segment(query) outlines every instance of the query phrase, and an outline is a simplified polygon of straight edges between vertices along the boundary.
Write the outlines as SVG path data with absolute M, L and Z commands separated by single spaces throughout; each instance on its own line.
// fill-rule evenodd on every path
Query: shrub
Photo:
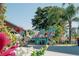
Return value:
M 48 46 L 47 45 L 43 47 L 38 51 L 32 51 L 31 56 L 40 56 L 44 55 L 45 51 L 47 50 Z

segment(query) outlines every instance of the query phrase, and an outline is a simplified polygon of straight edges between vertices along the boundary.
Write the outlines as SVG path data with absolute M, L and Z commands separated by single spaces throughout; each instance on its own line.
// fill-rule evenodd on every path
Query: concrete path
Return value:
M 47 52 L 43 55 L 46 56 L 77 56 L 75 55 L 69 54 L 57 52 L 45 51 Z

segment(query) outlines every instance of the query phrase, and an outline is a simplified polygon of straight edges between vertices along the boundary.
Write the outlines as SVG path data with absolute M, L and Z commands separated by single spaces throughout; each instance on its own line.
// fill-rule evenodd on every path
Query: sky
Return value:
M 23 28 L 27 30 L 28 29 L 32 29 L 32 24 L 31 19 L 33 19 L 36 11 L 38 7 L 42 7 L 42 8 L 46 6 L 61 6 L 61 4 L 57 3 L 59 4 L 55 3 L 56 4 L 52 3 L 46 3 L 48 4 L 44 3 L 40 4 L 42 3 L 8 3 L 7 5 L 6 3 L 7 9 L 6 16 L 7 16 L 6 20 L 14 24 Z M 79 25 L 75 22 L 73 22 L 72 25 L 73 27 L 77 27 Z M 79 4 L 75 4 L 75 6 L 79 6 Z

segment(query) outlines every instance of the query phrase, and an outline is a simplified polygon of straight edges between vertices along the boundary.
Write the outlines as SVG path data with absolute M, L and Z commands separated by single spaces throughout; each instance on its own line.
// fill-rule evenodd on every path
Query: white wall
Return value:
M 73 21 L 72 23 L 72 27 L 77 28 L 78 28 L 79 24 L 79 22 Z

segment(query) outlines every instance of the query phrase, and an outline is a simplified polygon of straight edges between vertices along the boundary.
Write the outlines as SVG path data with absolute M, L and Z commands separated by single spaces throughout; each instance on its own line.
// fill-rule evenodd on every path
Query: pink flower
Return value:
M 0 32 L 0 56 L 15 56 L 15 53 L 13 52 L 18 46 L 18 44 L 17 44 L 14 46 L 13 46 L 5 51 L 3 50 L 5 46 L 11 43 L 11 40 L 9 39 L 7 34 L 3 32 Z
M 2 52 L 2 56 L 15 56 L 16 55 L 14 51 L 18 46 L 18 44 L 17 44 L 13 46 L 3 53 Z

